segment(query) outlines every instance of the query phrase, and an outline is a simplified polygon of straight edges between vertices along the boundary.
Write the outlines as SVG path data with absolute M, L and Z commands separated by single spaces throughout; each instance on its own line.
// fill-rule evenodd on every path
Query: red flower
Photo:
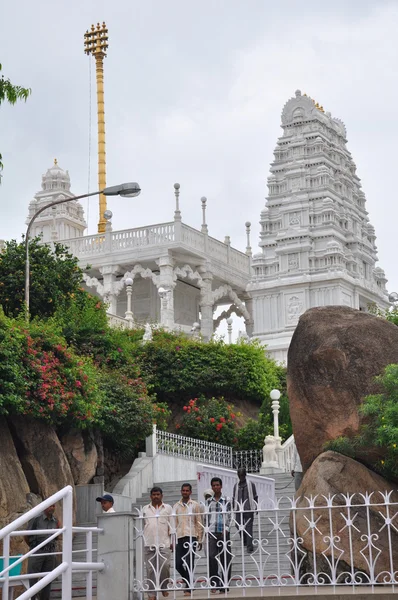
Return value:
M 183 408 L 184 411 L 187 411 L 188 409 L 187 405 L 186 407 L 185 405 Z
M 210 418 L 210 422 L 213 423 L 215 422 L 215 418 L 211 417 L 213 418 Z
M 220 417 L 220 421 L 221 423 L 225 423 L 226 421 L 224 417 Z
M 223 425 L 222 423 L 218 423 L 216 426 L 216 430 L 219 431 L 222 429 Z
M 77 385 L 75 386 L 80 388 L 82 385 L 80 381 L 78 380 L 76 380 L 75 384 Z

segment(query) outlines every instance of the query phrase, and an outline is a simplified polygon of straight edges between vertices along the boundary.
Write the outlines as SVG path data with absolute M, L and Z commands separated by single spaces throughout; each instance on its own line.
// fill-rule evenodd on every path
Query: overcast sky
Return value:
M 395 244 L 397 237 L 397 128 L 398 0 L 350 0 L 327 2 L 303 2 L 283 0 L 112 0 L 57 0 L 17 0 L 3 4 L 0 25 L 0 58 L 5 76 L 17 84 L 33 88 L 28 103 L 0 107 L 0 151 L 3 155 L 4 169 L 0 195 L 1 210 L 0 235 L 2 239 L 18 238 L 24 230 L 28 204 L 41 185 L 41 176 L 57 157 L 60 167 L 69 170 L 74 194 L 84 193 L 88 190 L 90 89 L 90 59 L 83 52 L 83 33 L 94 22 L 105 20 L 109 29 L 109 48 L 105 66 L 105 99 L 107 146 L 107 185 L 136 179 L 143 189 L 137 200 L 110 200 L 114 230 L 173 220 L 174 205 L 173 182 L 181 183 L 181 206 L 183 221 L 200 228 L 201 214 L 200 196 L 207 195 L 209 234 L 221 239 L 230 234 L 233 247 L 245 248 L 245 220 L 253 223 L 252 247 L 257 247 L 260 214 L 267 193 L 266 180 L 280 128 L 281 108 L 298 87 L 346 123 L 349 144 L 367 199 L 367 208 L 378 239 L 380 266 L 386 270 L 390 290 L 398 291 Z M 92 64 L 92 138 L 90 191 L 97 188 L 95 68 Z M 97 201 L 91 200 L 89 210 L 90 233 L 96 233 Z

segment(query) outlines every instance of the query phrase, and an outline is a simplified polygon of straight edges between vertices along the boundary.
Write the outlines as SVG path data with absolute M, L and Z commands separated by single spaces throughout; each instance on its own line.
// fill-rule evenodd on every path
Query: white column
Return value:
M 132 309 L 132 293 L 133 279 L 131 278 L 127 278 L 125 282 L 126 283 L 127 305 L 127 309 L 125 313 L 125 317 L 127 321 L 128 319 L 129 324 L 129 328 L 132 328 L 134 323 L 134 319 Z
M 246 308 L 248 311 L 250 315 L 250 319 L 245 319 L 245 322 L 246 332 L 250 339 L 253 335 L 254 326 L 253 305 L 253 300 L 251 297 L 247 297 L 244 299 Z
M 166 328 L 173 329 L 175 324 L 174 309 L 174 291 L 175 283 L 173 279 L 173 261 L 169 255 L 162 256 L 157 262 L 159 266 L 160 272 L 158 284 L 158 291 L 160 298 L 160 323 Z
M 206 341 L 210 340 L 213 334 L 213 309 L 214 303 L 212 295 L 212 282 L 213 276 L 211 272 L 204 268 L 202 275 L 202 285 L 200 293 L 201 328 L 201 332 L 204 340 Z
M 98 535 L 97 549 L 98 562 L 104 562 L 104 569 L 98 572 L 97 581 L 97 600 L 108 600 L 112 598 L 126 599 L 132 597 L 132 582 L 134 575 L 141 580 L 137 573 L 132 574 L 131 570 L 134 547 L 134 523 L 132 513 L 122 512 L 117 512 L 112 514 L 104 514 L 97 517 L 97 526 L 104 531 Z M 136 569 L 142 573 L 142 553 L 141 540 L 138 540 L 138 547 L 136 553 Z
M 229 344 L 232 344 L 232 328 L 233 320 L 230 316 L 226 321 L 227 323 L 228 341 Z
M 103 276 L 103 284 L 104 288 L 103 301 L 108 304 L 107 308 L 107 312 L 112 314 L 117 315 L 117 295 L 114 290 L 114 285 L 113 285 L 116 280 L 116 275 L 119 273 L 120 269 L 119 265 L 110 265 L 108 266 L 100 267 L 100 271 Z

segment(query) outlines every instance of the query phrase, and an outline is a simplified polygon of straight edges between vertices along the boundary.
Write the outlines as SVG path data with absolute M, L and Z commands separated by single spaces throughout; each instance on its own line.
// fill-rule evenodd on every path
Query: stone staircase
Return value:
M 278 574 L 290 574 L 290 564 L 285 554 L 289 547 L 287 541 L 290 535 L 288 511 L 282 513 L 286 517 L 280 526 L 283 534 L 279 534 L 279 554 L 277 546 L 277 538 L 269 518 L 275 522 L 275 513 L 269 512 L 262 514 L 260 521 L 261 535 L 264 550 L 270 553 L 262 572 L 264 576 Z M 231 531 L 232 549 L 234 556 L 232 563 L 232 587 L 242 573 L 242 547 L 237 530 L 234 526 Z M 290 497 L 294 496 L 294 483 L 291 475 L 282 473 L 271 476 L 275 479 L 275 492 L 277 500 L 285 496 Z M 180 498 L 181 485 L 186 481 L 176 481 L 154 484 L 162 487 L 164 502 L 173 506 Z M 80 572 L 74 572 L 72 578 L 72 596 L 86 598 L 86 573 Z M 73 540 L 73 561 L 85 561 L 86 533 L 76 533 Z M 259 576 L 258 559 L 258 551 L 250 555 L 244 550 L 244 562 L 245 576 Z M 196 564 L 196 577 L 206 576 L 207 568 L 204 550 L 202 550 Z M 52 583 L 51 599 L 61 598 L 61 577 Z M 149 503 L 149 489 L 146 494 L 138 499 L 133 505 L 133 510 Z M 93 561 L 97 559 L 96 551 L 98 534 L 92 533 Z M 193 487 L 192 499 L 197 500 L 197 480 L 188 481 Z M 96 595 L 97 573 L 93 571 L 93 595 Z M 254 527 L 254 538 L 258 537 L 258 520 L 256 517 Z M 77 525 L 83 527 L 95 527 L 97 523 L 78 523 Z M 290 503 L 281 502 L 281 506 L 290 507 Z M 262 556 L 263 563 L 267 555 L 263 551 Z
M 87 548 L 86 541 L 86 532 L 81 533 L 75 533 L 73 540 L 73 561 L 80 562 L 80 561 L 84 562 L 86 559 L 86 554 L 85 549 Z M 86 573 L 82 572 L 72 572 L 72 596 L 86 598 Z M 51 589 L 51 598 L 53 599 L 62 597 L 62 580 L 61 577 L 53 582 Z M 92 546 L 93 550 L 92 559 L 94 563 L 97 559 L 97 548 L 98 534 L 95 532 L 92 533 Z M 97 580 L 97 572 L 93 571 L 92 573 L 93 587 L 93 596 L 96 596 Z M 96 527 L 98 523 L 78 523 L 77 526 L 82 527 Z
M 290 502 L 282 499 L 286 496 L 290 498 L 295 495 L 294 482 L 290 474 L 283 473 L 271 476 L 275 479 L 275 489 L 276 499 L 280 501 L 282 510 L 279 514 L 280 530 L 277 537 L 274 526 L 276 522 L 276 512 L 270 511 L 261 514 L 260 520 L 256 516 L 253 531 L 254 538 L 261 537 L 263 550 L 261 554 L 262 566 L 261 571 L 259 565 L 259 551 L 249 554 L 244 547 L 242 559 L 242 546 L 237 529 L 233 526 L 231 531 L 232 551 L 234 556 L 232 562 L 232 586 L 236 585 L 237 580 L 242 576 L 244 564 L 244 571 L 246 578 L 259 577 L 259 571 L 265 576 L 287 575 L 291 572 L 290 563 L 286 555 L 290 547 L 288 540 L 290 536 L 289 521 L 289 512 Z M 180 498 L 181 480 L 176 482 L 156 483 L 162 488 L 164 502 L 173 506 Z M 207 568 L 207 562 L 203 549 L 196 563 L 195 573 L 197 577 L 206 576 Z M 146 495 L 138 499 L 133 508 L 139 508 L 149 503 L 149 489 Z M 188 481 L 193 487 L 192 499 L 197 500 L 197 481 Z M 262 534 L 258 535 L 259 526 Z M 199 501 L 203 501 L 202 497 Z

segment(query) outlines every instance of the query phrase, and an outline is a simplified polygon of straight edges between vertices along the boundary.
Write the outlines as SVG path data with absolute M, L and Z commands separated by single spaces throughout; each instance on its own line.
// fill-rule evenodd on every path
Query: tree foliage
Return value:
M 30 314 L 32 318 L 37 317 L 43 318 L 51 316 L 58 310 L 65 310 L 71 306 L 73 299 L 81 293 L 82 271 L 78 265 L 78 259 L 70 253 L 62 244 L 56 243 L 51 247 L 40 243 L 40 238 L 38 237 L 29 241 L 30 269 Z M 13 240 L 6 243 L 4 250 L 0 254 L 0 303 L 5 314 L 10 317 L 16 317 L 23 311 L 24 305 L 25 277 L 25 243 Z M 82 302 L 85 301 L 86 296 L 82 296 Z
M 16 85 L 11 83 L 10 79 L 4 77 L 4 75 L 0 75 L 0 105 L 5 101 L 12 105 L 14 105 L 18 100 L 22 100 L 26 101 L 31 93 L 31 89 Z M 1 172 L 3 168 L 2 157 L 0 153 L 0 182 L 1 180 Z M 2 70 L 2 66 L 0 63 L 0 73 Z
M 239 398 L 255 403 L 260 407 L 266 398 L 268 403 L 270 391 L 283 385 L 284 371 L 271 359 L 267 358 L 261 345 L 255 342 L 248 343 L 243 341 L 236 344 L 226 344 L 221 340 L 213 340 L 206 343 L 190 338 L 183 334 L 171 333 L 156 329 L 153 333 L 153 341 L 145 344 L 135 344 L 132 350 L 133 356 L 145 374 L 146 379 L 160 400 L 181 405 L 193 398 L 201 396 L 210 397 L 222 397 L 232 404 Z
M 352 438 L 341 437 L 328 444 L 328 448 L 354 458 L 359 454 L 364 457 L 369 456 L 368 465 L 387 478 L 398 481 L 398 365 L 393 364 L 387 366 L 383 373 L 375 379 L 380 384 L 381 392 L 365 398 L 359 410 L 364 419 L 359 435 Z

